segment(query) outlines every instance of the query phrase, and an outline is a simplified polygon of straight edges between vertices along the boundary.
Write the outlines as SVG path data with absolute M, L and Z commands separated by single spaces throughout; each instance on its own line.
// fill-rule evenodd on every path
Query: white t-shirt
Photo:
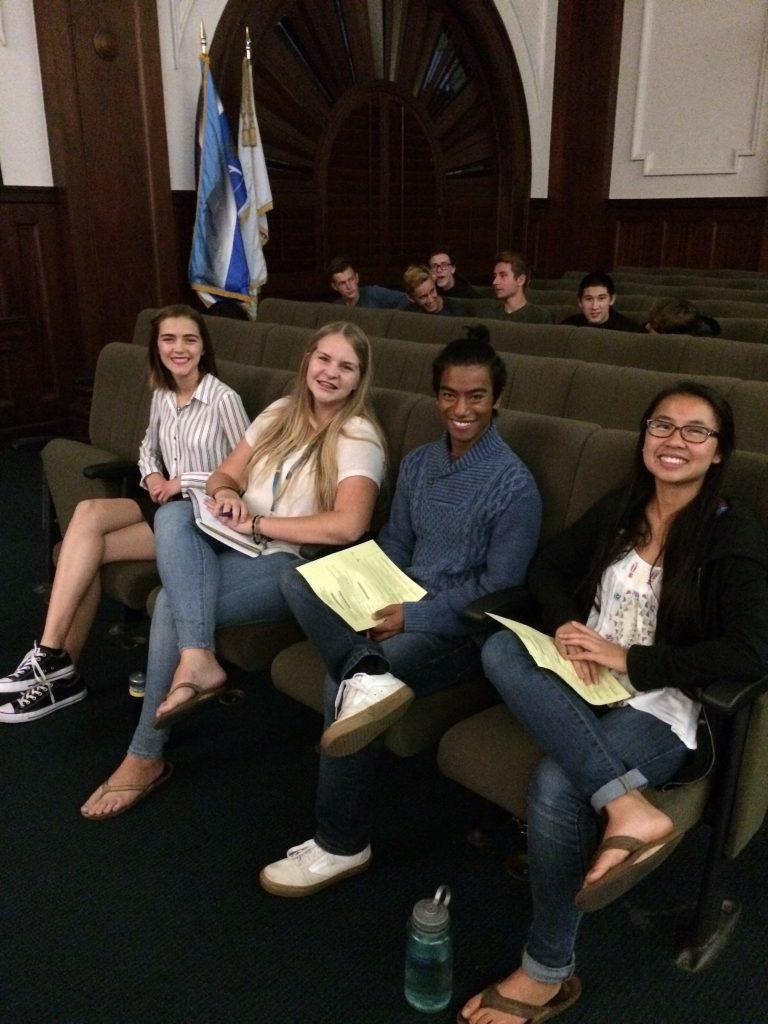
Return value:
M 646 562 L 632 549 L 621 559 L 606 569 L 601 580 L 599 596 L 599 611 L 594 605 L 586 624 L 608 640 L 627 648 L 634 644 L 648 646 L 654 643 L 662 569 Z M 650 691 L 639 692 L 635 690 L 626 674 L 611 670 L 618 680 L 634 694 L 626 703 L 665 722 L 689 749 L 696 749 L 696 736 L 700 705 L 677 688 L 667 687 Z
M 304 516 L 316 514 L 314 460 L 302 461 L 306 446 L 290 455 L 278 469 L 265 473 L 258 473 L 259 463 L 252 468 L 243 498 L 251 515 L 274 515 L 284 517 Z M 337 485 L 349 477 L 358 476 L 368 477 L 379 487 L 384 477 L 385 458 L 379 437 L 370 421 L 362 417 L 355 417 L 346 423 L 337 447 Z M 287 404 L 289 398 L 281 398 L 271 405 L 253 421 L 244 435 L 251 447 L 255 445 L 271 418 L 269 414 Z M 270 540 L 263 555 L 281 551 L 298 554 L 300 545 L 277 540 Z

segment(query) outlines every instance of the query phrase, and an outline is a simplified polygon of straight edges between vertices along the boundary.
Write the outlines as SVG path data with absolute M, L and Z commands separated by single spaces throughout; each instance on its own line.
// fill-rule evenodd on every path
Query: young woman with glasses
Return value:
M 752 515 L 723 497 L 723 471 L 735 444 L 731 406 L 715 390 L 686 380 L 658 394 L 642 418 L 631 479 L 623 489 L 610 493 L 542 551 L 530 568 L 529 584 L 541 607 L 544 624 L 584 683 L 594 683 L 598 667 L 608 668 L 626 687 L 631 697 L 598 713 L 555 675 L 536 666 L 517 637 L 509 631 L 494 633 L 482 649 L 485 672 L 511 710 L 526 726 L 547 754 L 534 771 L 528 793 L 528 848 L 534 913 L 520 968 L 466 1003 L 457 1019 L 474 1024 L 512 1024 L 549 1019 L 574 1004 L 580 993 L 573 952 L 583 910 L 596 910 L 623 894 L 664 859 L 681 837 L 670 818 L 644 797 L 642 789 L 667 783 L 695 754 L 701 706 L 696 698 L 708 684 L 726 678 L 747 682 L 762 677 L 768 663 L 768 557 L 766 533 Z

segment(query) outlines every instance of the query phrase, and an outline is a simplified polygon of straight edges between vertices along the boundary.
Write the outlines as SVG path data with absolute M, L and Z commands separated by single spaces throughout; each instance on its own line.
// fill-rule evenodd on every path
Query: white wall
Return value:
M 547 197 L 548 190 L 549 159 L 558 0 L 494 0 L 511 41 L 523 83 L 528 111 L 531 140 L 532 169 L 531 182 L 531 197 L 536 198 Z
M 199 34 L 200 21 L 204 23 L 209 49 L 226 0 L 157 0 L 165 112 L 168 142 L 171 184 L 172 190 L 194 190 L 196 186 L 194 178 L 194 130 L 196 109 L 201 77 L 199 55 L 200 51 Z
M 32 0 L 0 0 L 0 163 L 4 185 L 52 186 L 52 178 L 35 29 Z
M 761 0 L 626 0 L 625 7 L 610 196 L 614 198 L 644 198 L 763 196 L 768 192 L 768 4 Z

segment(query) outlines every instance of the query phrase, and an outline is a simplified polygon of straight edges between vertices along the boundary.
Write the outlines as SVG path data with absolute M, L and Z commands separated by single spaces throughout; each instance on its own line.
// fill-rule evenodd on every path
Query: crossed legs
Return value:
M 156 556 L 152 530 L 144 520 L 138 504 L 130 499 L 89 499 L 79 503 L 66 531 L 60 553 L 41 640 L 43 645 L 55 648 L 65 648 L 75 663 L 79 658 L 97 611 L 101 593 L 99 570 L 102 565 L 121 560 L 151 560 Z

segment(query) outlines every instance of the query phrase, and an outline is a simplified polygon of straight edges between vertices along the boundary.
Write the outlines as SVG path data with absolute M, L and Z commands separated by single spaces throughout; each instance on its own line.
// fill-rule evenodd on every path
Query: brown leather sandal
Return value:
M 478 1009 L 483 1008 L 494 1009 L 506 1014 L 525 1017 L 526 1024 L 541 1024 L 567 1009 L 577 1001 L 581 994 L 581 982 L 574 976 L 563 982 L 558 992 L 547 1004 L 540 1006 L 529 1004 L 501 995 L 495 985 L 491 985 L 483 991 Z M 460 1011 L 457 1017 L 457 1024 L 469 1024 L 469 1020 Z
M 195 708 L 204 703 L 222 696 L 228 689 L 227 684 L 223 683 L 212 689 L 205 689 L 191 682 L 180 682 L 171 688 L 168 695 L 184 688 L 189 690 L 193 693 L 188 699 L 177 705 L 167 712 L 155 718 L 153 725 L 155 729 L 164 729 L 190 714 Z

